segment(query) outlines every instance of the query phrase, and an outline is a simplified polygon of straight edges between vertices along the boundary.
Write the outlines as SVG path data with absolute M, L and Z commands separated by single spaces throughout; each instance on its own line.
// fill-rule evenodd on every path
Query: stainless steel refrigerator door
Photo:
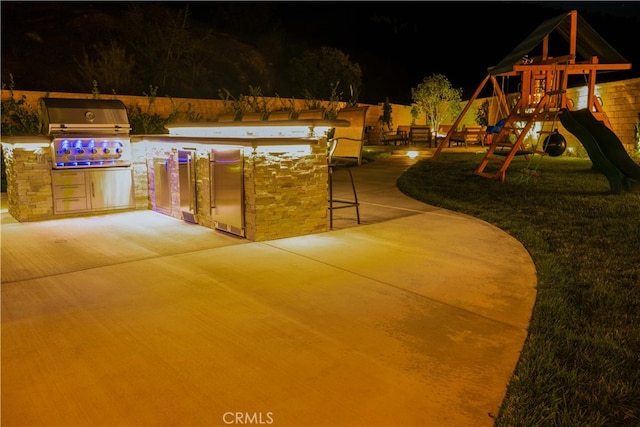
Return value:
M 154 180 L 155 202 L 155 206 L 156 210 L 167 215 L 171 213 L 171 200 L 169 176 L 168 163 L 168 159 L 162 158 L 154 158 L 153 162 L 154 166 Z
M 180 206 L 183 220 L 193 223 L 197 223 L 196 210 L 196 179 L 194 163 L 195 156 L 195 152 L 191 150 L 182 150 L 178 152 L 179 181 L 180 189 Z
M 211 204 L 211 212 L 216 228 L 235 234 L 244 236 L 244 205 L 243 182 L 243 161 L 241 148 L 230 148 L 228 149 L 212 149 L 210 154 Z

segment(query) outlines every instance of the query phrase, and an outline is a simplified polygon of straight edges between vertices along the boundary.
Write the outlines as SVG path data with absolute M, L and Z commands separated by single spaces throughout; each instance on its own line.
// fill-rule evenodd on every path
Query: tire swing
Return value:
M 557 157 L 563 154 L 568 146 L 563 135 L 559 133 L 557 129 L 556 129 L 546 137 L 543 142 L 543 150 L 549 157 Z M 539 177 L 540 173 L 537 171 L 540 162 L 544 156 L 543 156 L 538 159 L 535 168 L 531 168 L 533 161 L 533 156 L 529 160 L 529 167 L 521 169 L 521 177 L 520 182 L 528 182 L 531 176 Z
M 567 144 L 565 139 L 563 135 L 559 133 L 556 128 L 553 133 L 547 136 L 544 141 L 543 146 L 544 152 L 548 154 L 551 157 L 557 157 L 563 154 L 567 148 Z

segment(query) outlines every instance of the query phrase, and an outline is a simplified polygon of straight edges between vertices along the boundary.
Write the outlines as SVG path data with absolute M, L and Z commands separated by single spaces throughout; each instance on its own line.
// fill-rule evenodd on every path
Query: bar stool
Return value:
M 328 167 L 329 206 L 328 207 L 330 219 L 330 229 L 333 229 L 333 212 L 335 209 L 352 208 L 356 208 L 357 223 L 360 224 L 359 204 L 353 175 L 349 166 L 355 164 L 359 166 L 362 164 L 362 154 L 365 136 L 366 114 L 369 106 L 351 107 L 341 109 L 337 113 L 337 119 L 347 121 L 350 125 L 342 127 L 335 127 L 333 136 L 329 141 L 331 144 L 327 157 Z M 353 194 L 353 200 L 338 199 L 334 198 L 333 191 L 333 175 L 335 171 L 340 169 L 344 169 L 348 172 Z

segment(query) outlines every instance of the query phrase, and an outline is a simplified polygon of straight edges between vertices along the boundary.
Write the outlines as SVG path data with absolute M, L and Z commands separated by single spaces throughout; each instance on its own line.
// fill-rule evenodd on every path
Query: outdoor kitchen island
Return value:
M 328 231 L 327 203 L 328 199 L 327 133 L 331 128 L 349 126 L 346 120 L 284 120 L 278 121 L 191 123 L 171 125 L 167 135 L 132 135 L 119 139 L 125 144 L 126 166 L 105 168 L 107 161 L 99 167 L 71 166 L 66 169 L 56 169 L 57 156 L 75 156 L 59 153 L 68 151 L 57 146 L 58 140 L 43 136 L 3 138 L 3 151 L 7 168 L 8 212 L 19 222 L 38 221 L 60 218 L 116 213 L 123 210 L 151 210 L 206 227 L 237 235 L 252 241 L 261 241 L 305 235 Z M 91 201 L 95 174 L 102 176 L 131 176 L 125 195 L 125 202 L 106 206 Z M 77 202 L 58 202 L 57 197 L 68 189 L 86 189 L 87 202 L 78 209 Z M 58 189 L 58 174 L 83 174 L 81 182 L 63 183 L 64 188 Z M 114 199 L 115 192 L 123 193 L 122 184 L 110 185 L 107 181 L 105 200 Z M 73 150 L 87 151 L 74 146 Z
M 180 219 L 241 236 L 253 241 L 262 241 L 317 233 L 328 231 L 327 210 L 327 130 L 339 126 L 348 126 L 349 122 L 342 120 L 288 120 L 284 121 L 258 121 L 173 124 L 169 126 L 169 135 L 148 135 L 132 138 L 132 163 L 136 185 L 136 201 L 147 195 L 152 210 Z M 148 190 L 142 186 L 145 179 L 148 184 Z

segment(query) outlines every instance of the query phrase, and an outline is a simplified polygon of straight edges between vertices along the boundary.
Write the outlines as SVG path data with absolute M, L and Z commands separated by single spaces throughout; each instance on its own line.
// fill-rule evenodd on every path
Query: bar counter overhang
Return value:
M 237 138 L 300 138 L 317 139 L 325 136 L 330 129 L 336 127 L 347 127 L 351 124 L 345 120 L 301 119 L 299 120 L 277 120 L 214 122 L 198 122 L 174 123 L 167 126 L 170 136 L 187 136 Z

